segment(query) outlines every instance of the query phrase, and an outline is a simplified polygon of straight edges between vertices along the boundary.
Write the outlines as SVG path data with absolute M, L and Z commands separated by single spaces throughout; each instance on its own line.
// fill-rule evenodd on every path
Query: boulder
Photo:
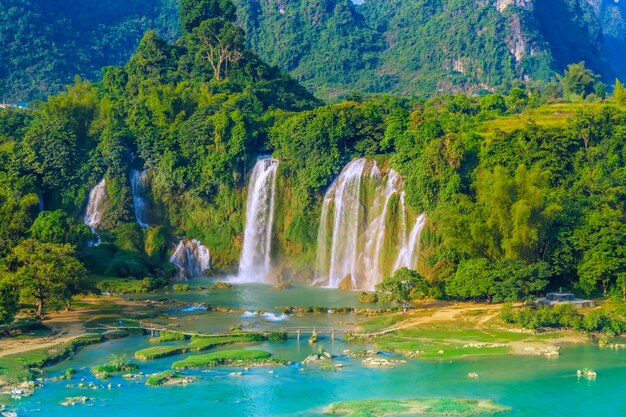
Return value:
M 351 274 L 347 274 L 340 282 L 338 286 L 339 289 L 346 290 L 351 290 L 353 289 L 352 276 Z

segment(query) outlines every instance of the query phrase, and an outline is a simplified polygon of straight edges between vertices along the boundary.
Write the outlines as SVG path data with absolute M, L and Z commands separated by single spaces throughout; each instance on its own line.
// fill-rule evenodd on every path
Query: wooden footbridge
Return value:
M 268 335 L 274 332 L 283 332 L 287 334 L 296 335 L 299 340 L 302 335 L 321 335 L 325 334 L 330 336 L 334 341 L 335 335 L 345 333 L 347 330 L 337 329 L 339 328 L 311 326 L 313 327 L 283 327 L 270 330 L 250 331 L 253 333 Z M 159 335 L 161 331 L 167 330 L 183 334 L 187 336 L 212 337 L 231 336 L 234 333 L 202 333 L 170 329 L 166 326 L 148 322 L 140 321 L 138 327 L 151 334 L 152 335 Z
M 219 337 L 232 336 L 234 333 L 202 333 L 172 329 L 164 325 L 144 321 L 140 321 L 137 325 L 103 325 L 102 328 L 108 330 L 117 330 L 140 329 L 154 337 L 159 337 L 162 331 L 170 331 L 182 334 L 186 336 L 211 337 Z M 253 331 L 253 333 L 258 333 L 266 336 L 274 332 L 283 332 L 289 335 L 295 335 L 299 341 L 301 336 L 310 335 L 326 335 L 330 336 L 331 340 L 334 340 L 336 335 L 348 332 L 348 330 L 329 327 L 323 327 L 314 326 L 310 327 L 284 327 L 268 330 Z

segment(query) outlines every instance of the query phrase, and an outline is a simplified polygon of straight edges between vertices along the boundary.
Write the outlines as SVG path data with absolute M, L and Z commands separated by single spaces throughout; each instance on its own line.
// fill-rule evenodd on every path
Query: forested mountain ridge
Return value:
M 626 5 L 612 0 L 442 0 L 394 1 L 368 0 L 357 6 L 349 0 L 236 0 L 238 23 L 246 31 L 247 45 L 265 61 L 289 73 L 320 98 L 333 100 L 355 91 L 370 93 L 393 93 L 431 95 L 441 91 L 474 93 L 489 91 L 503 92 L 520 83 L 530 83 L 541 87 L 569 64 L 582 61 L 611 84 L 615 76 L 626 78 Z M 167 39 L 174 39 L 179 32 L 178 0 L 152 0 L 132 2 L 72 0 L 33 1 L 18 0 L 0 3 L 0 39 L 4 46 L 0 52 L 0 96 L 12 102 L 44 98 L 61 90 L 76 74 L 95 81 L 101 76 L 100 67 L 122 63 L 130 56 L 146 29 L 154 29 Z
M 131 0 L 122 2 L 114 0 L 95 1 L 77 0 L 10 0 L 0 2 L 0 98 L 14 102 L 44 99 L 50 94 L 56 94 L 73 81 L 75 74 L 91 80 L 100 79 L 102 66 L 124 63 L 136 48 L 145 31 L 154 28 L 167 39 L 173 39 L 179 35 L 178 0 Z
M 503 91 L 520 82 L 549 81 L 571 63 L 584 61 L 595 71 L 610 79 L 617 75 L 624 75 L 625 52 L 621 46 L 626 35 L 624 24 L 624 5 L 610 1 L 567 0 L 543 1 L 521 0 L 468 1 L 452 0 L 435 1 L 367 0 L 361 5 L 339 0 L 278 0 L 263 2 L 252 0 L 238 0 L 240 22 L 250 35 L 248 40 L 251 48 L 258 51 L 261 57 L 291 72 L 295 77 L 321 96 L 329 99 L 353 91 L 432 94 L 438 91 L 475 92 L 499 89 Z M 353 54 L 360 54 L 365 58 L 358 65 L 353 62 Z M 317 57 L 314 66 L 309 62 L 307 53 Z

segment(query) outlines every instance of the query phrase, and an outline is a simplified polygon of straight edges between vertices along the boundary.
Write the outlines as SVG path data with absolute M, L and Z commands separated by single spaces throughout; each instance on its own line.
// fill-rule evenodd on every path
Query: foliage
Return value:
M 581 62 L 577 64 L 572 64 L 565 70 L 564 75 L 561 79 L 561 83 L 566 94 L 567 93 L 577 95 L 583 97 L 583 98 L 595 92 L 596 90 L 596 85 L 598 82 L 599 76 L 589 69 L 585 68 L 585 62 Z
M 173 379 L 181 378 L 183 375 L 179 372 L 171 370 L 166 370 L 155 374 L 149 375 L 146 381 L 146 386 L 160 386 L 165 384 L 169 381 Z
M 65 85 L 70 83 L 76 74 L 94 80 L 98 79 L 102 66 L 123 63 L 131 55 L 143 33 L 151 27 L 169 39 L 175 38 L 179 30 L 177 1 L 165 0 L 130 0 L 118 5 L 108 2 L 95 2 L 87 0 L 72 0 L 67 2 L 16 0 L 0 3 L 0 37 L 3 47 L 0 51 L 0 97 L 11 99 L 15 102 L 43 99 L 64 89 Z
M 605 309 L 595 309 L 584 314 L 577 312 L 575 307 L 570 303 L 566 303 L 553 307 L 524 307 L 520 309 L 513 309 L 510 304 L 505 305 L 501 311 L 500 316 L 505 322 L 516 324 L 524 328 L 536 330 L 544 328 L 566 328 L 576 330 L 591 332 L 601 332 L 613 336 L 622 334 L 626 329 L 626 319 L 616 312 Z
M 43 318 L 43 310 L 46 305 L 57 309 L 69 307 L 73 296 L 85 290 L 84 282 L 88 273 L 84 266 L 72 256 L 75 248 L 66 244 L 42 243 L 29 239 L 16 246 L 6 260 L 4 266 L 5 274 L 9 276 L 19 292 L 21 303 L 35 302 L 37 309 L 37 318 Z
M 429 284 L 425 277 L 416 272 L 405 267 L 396 270 L 392 276 L 384 278 L 382 282 L 376 285 L 376 290 L 383 293 L 389 293 L 394 300 L 401 305 L 405 312 L 410 306 L 411 299 L 419 299 L 423 298 L 428 294 Z

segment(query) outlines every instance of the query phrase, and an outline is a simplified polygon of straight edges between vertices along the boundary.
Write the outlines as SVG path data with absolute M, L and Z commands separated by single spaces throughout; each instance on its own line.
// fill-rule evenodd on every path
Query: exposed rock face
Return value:
M 533 0 L 495 0 L 494 5 L 498 10 L 498 11 L 503 12 L 507 8 L 512 5 L 517 6 L 523 9 L 529 10 L 533 10 Z

